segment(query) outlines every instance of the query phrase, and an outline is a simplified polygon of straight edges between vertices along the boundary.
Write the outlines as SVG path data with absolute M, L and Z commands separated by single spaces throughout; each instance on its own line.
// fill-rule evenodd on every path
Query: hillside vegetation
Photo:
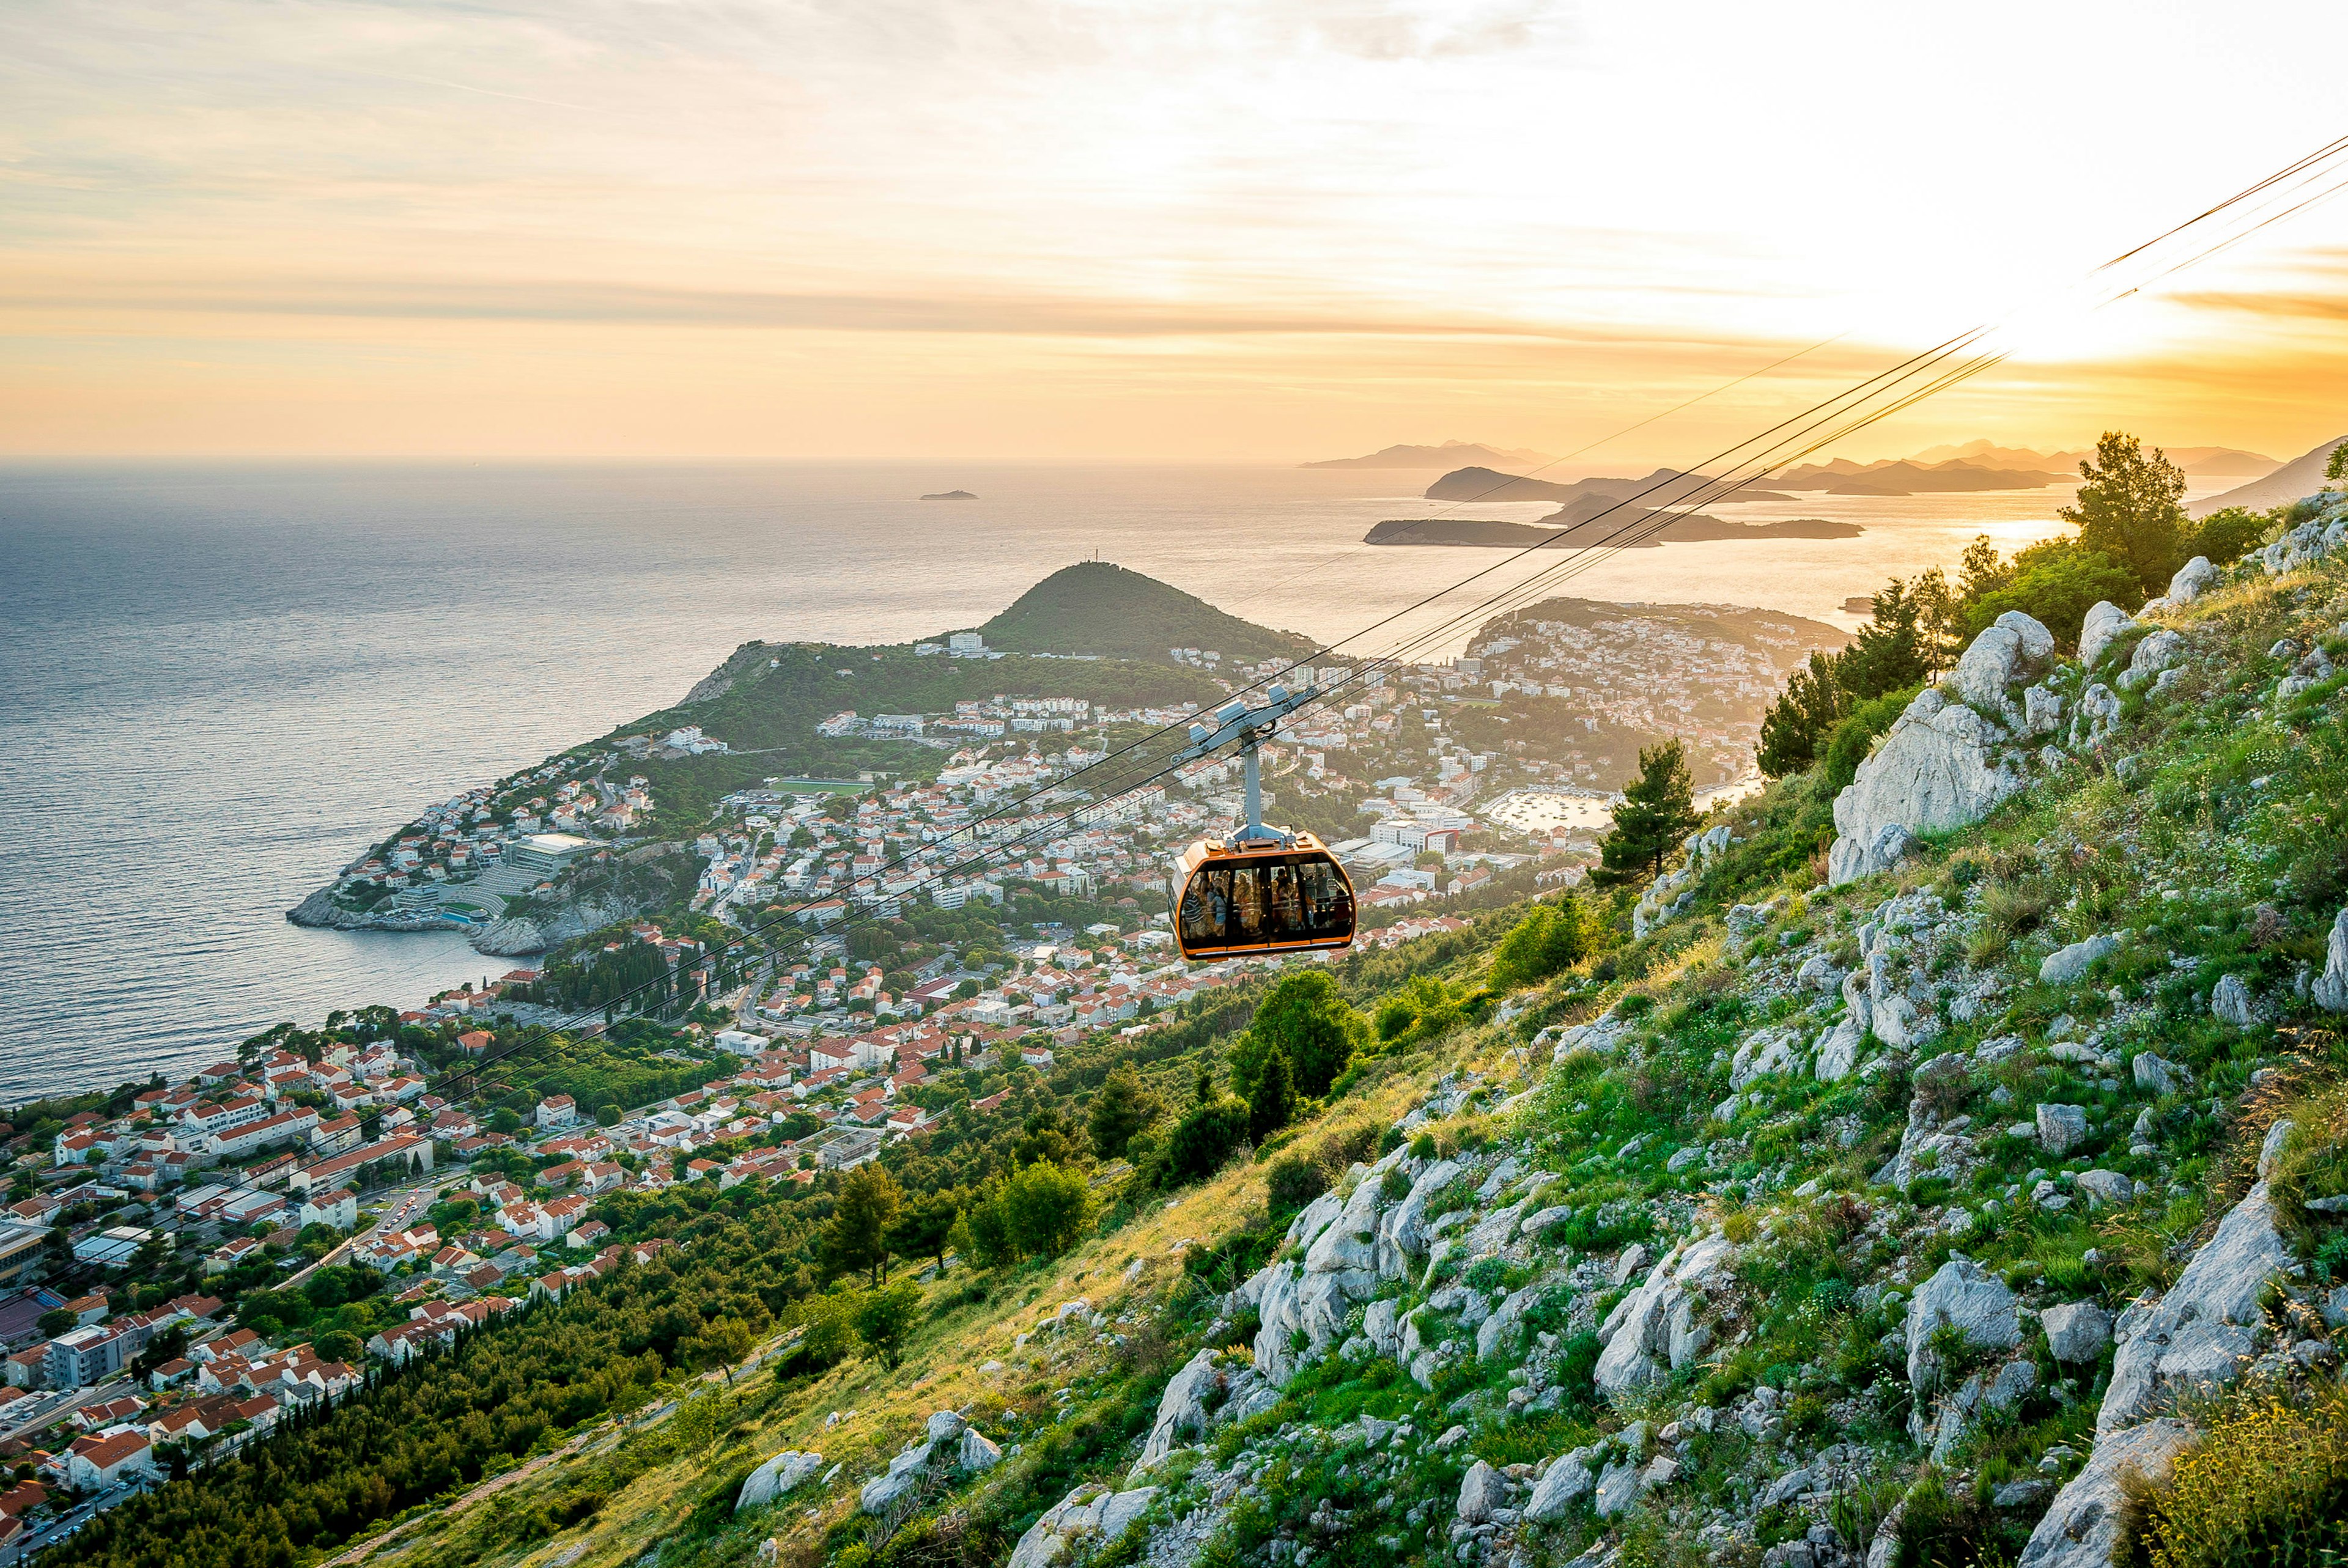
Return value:
M 399 1491 L 377 1511 L 373 1563 L 1069 1568 L 1726 1563 L 1778 1568 L 2321 1562 L 2338 1549 L 2348 1455 L 2338 1378 L 2348 1305 L 2348 519 L 2322 505 L 2282 518 L 2232 570 L 2188 563 L 2162 602 L 2085 617 L 2086 662 L 2018 610 L 1982 630 L 1838 781 L 1828 775 L 1828 714 L 1808 762 L 1697 831 L 1653 886 L 1514 906 L 1463 932 L 1282 978 L 1244 1006 L 1098 1049 L 1088 1105 L 1110 1094 L 1120 1049 L 1149 1058 L 1117 1161 L 1046 1120 L 998 1168 L 1086 1169 L 1101 1213 L 1069 1250 L 982 1247 L 965 1209 L 950 1272 L 893 1270 L 906 1317 L 858 1339 L 874 1297 L 846 1266 L 828 1293 L 788 1298 L 774 1285 L 812 1253 L 734 1240 L 733 1195 L 706 1194 L 648 1288 L 623 1272 L 551 1316 L 677 1309 L 615 1347 L 629 1356 L 530 1445 L 555 1457 L 479 1501 L 466 1463 L 429 1501 Z M 339 1529 L 265 1551 L 182 1549 L 202 1511 L 252 1495 L 231 1466 L 120 1510 L 56 1555 L 97 1563 L 304 1562 L 344 1545 Z M 1962 821 L 1860 821 L 1941 766 L 1978 788 Z M 544 1310 L 459 1348 L 457 1368 L 550 1317 Z

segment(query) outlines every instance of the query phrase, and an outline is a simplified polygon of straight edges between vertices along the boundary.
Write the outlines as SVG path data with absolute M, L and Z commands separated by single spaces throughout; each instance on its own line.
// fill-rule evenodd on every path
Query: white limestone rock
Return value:
M 2262 1178 L 2223 1220 L 2210 1241 L 2197 1253 L 2165 1297 L 2154 1298 L 2148 1293 L 2120 1316 L 2114 1331 L 2117 1348 L 2109 1386 L 2097 1417 L 2098 1437 L 2142 1420 L 2170 1390 L 2224 1387 L 2235 1380 L 2241 1366 L 2262 1348 L 2266 1331 L 2260 1299 L 2269 1280 L 2294 1265 L 2279 1226 L 2266 1182 Z
M 1815 1045 L 1814 1074 L 1822 1082 L 1836 1082 L 1847 1078 L 1855 1068 L 1864 1035 L 1863 1028 L 1853 1015 L 1847 1014 L 1843 1019 L 1821 1032 Z
M 2221 976 L 2213 987 L 2210 1000 L 2210 1012 L 2219 1021 L 2240 1029 L 2249 1029 L 2258 1021 L 2248 984 L 2239 975 Z
M 2069 731 L 2068 740 L 2073 748 L 2090 747 L 2100 743 L 2116 724 L 2123 712 L 2118 696 L 2102 682 L 2089 683 L 2082 694 Z
M 1643 1489 L 1644 1477 L 1639 1465 L 1632 1460 L 1608 1464 L 1595 1487 L 1595 1512 L 1601 1519 L 1612 1518 L 1627 1511 L 1635 1504 Z
M 2190 1071 L 2179 1064 L 2167 1060 L 2151 1051 L 2139 1052 L 2133 1061 L 2132 1070 L 2135 1083 L 2138 1088 L 2157 1095 L 2166 1095 L 2189 1087 L 2192 1081 Z
M 2320 1007 L 2333 1012 L 2348 1012 L 2348 907 L 2338 912 L 2328 938 L 2325 967 L 2312 986 L 2311 994 Z
M 2086 1197 L 2090 1209 L 2125 1204 L 2135 1196 L 2136 1184 L 2123 1173 L 2103 1169 L 2093 1169 L 2080 1173 L 2075 1178 L 2075 1188 Z
M 2099 1438 L 2085 1467 L 2063 1488 L 2038 1523 L 2018 1562 L 2017 1568 L 2110 1568 L 2124 1523 L 2130 1512 L 2129 1493 L 2136 1488 L 2164 1489 L 2172 1476 L 2175 1459 L 2194 1440 L 2196 1430 L 2179 1419 L 2161 1419 Z
M 1993 755 L 1993 748 L 2003 737 L 1975 711 L 1934 688 L 1922 691 L 1893 724 L 1874 753 L 1859 765 L 1853 783 L 1838 795 L 1833 811 L 1838 836 L 1829 854 L 1829 882 L 1838 885 L 1886 870 L 1912 847 L 1917 834 L 1947 831 L 1979 820 L 2024 783 L 2017 765 Z M 1986 679 L 1983 670 L 2003 665 L 1994 658 L 1975 665 L 1973 678 Z M 1994 626 L 1982 633 L 1985 640 L 2002 630 Z M 2004 643 L 2014 641 L 2010 628 Z
M 2072 985 L 2084 977 L 2093 965 L 2118 948 L 2118 939 L 2110 934 L 2098 934 L 2058 948 L 2042 960 L 2039 970 L 2040 983 L 2051 985 Z
M 2184 639 L 2175 631 L 2162 628 L 2135 645 L 2128 668 L 2116 678 L 2116 683 L 2123 690 L 2132 689 L 2177 666 L 2182 658 L 2185 649 Z
M 2179 607 L 2193 603 L 2221 580 L 2221 573 L 2206 556 L 2196 556 L 2182 566 L 2174 575 L 2165 596 L 2170 605 Z
M 2092 1301 L 2057 1305 L 2043 1310 L 2040 1320 L 2052 1355 L 2059 1361 L 2074 1364 L 2088 1364 L 2098 1360 L 2112 1340 L 2112 1314 Z
M 1907 1364 L 1911 1384 L 1926 1386 L 1937 1376 L 1938 1368 L 1928 1343 L 1933 1334 L 1945 1327 L 1961 1331 L 1967 1345 L 1979 1349 L 2011 1349 L 2020 1343 L 2018 1302 L 2012 1289 L 1969 1258 L 1955 1255 L 1920 1286 L 1909 1304 L 1906 1327 Z
M 2058 1159 L 2085 1139 L 2087 1130 L 2086 1114 L 2084 1106 L 2044 1102 L 2035 1108 L 2036 1136 L 2041 1148 Z
M 1526 1520 L 1549 1524 L 1563 1518 L 1573 1506 L 1592 1493 L 1596 1481 L 1585 1461 L 1583 1450 L 1557 1459 L 1540 1478 L 1523 1512 Z
M 1610 1398 L 1662 1378 L 1692 1363 L 1711 1343 L 1705 1322 L 1708 1292 L 1727 1287 L 1735 1249 L 1725 1236 L 1715 1234 L 1679 1246 L 1655 1265 L 1643 1284 L 1616 1305 L 1598 1331 L 1604 1347 L 1594 1371 L 1595 1387 Z
M 1944 682 L 1966 702 L 1977 706 L 2001 711 L 2011 706 L 2008 689 L 2037 673 L 2052 657 L 2055 642 L 2047 627 L 2021 611 L 2007 611 L 1972 641 Z
M 1074 1490 L 1061 1503 L 1045 1512 L 1023 1535 L 1007 1562 L 1006 1568 L 1050 1568 L 1086 1547 L 1113 1542 L 1147 1512 L 1158 1489 L 1147 1487 L 1120 1491 L 1088 1483 Z
M 2134 618 L 2111 601 L 2103 600 L 2091 607 L 2085 619 L 2080 639 L 2080 661 L 2083 669 L 2091 671 L 2096 667 L 2109 645 L 2137 624 Z
M 1732 1060 L 1730 1081 L 1732 1088 L 1740 1091 L 1762 1077 L 1792 1071 L 1798 1063 L 1799 1037 L 1791 1030 L 1779 1028 L 1756 1030 L 1741 1042 Z
M 771 1457 L 745 1479 L 735 1507 L 736 1512 L 769 1503 L 797 1489 L 823 1467 L 821 1453 L 786 1450 Z
M 1506 1504 L 1506 1481 L 1488 1462 L 1478 1458 L 1468 1470 L 1463 1478 L 1455 1510 L 1457 1519 L 1468 1523 L 1482 1523 L 1490 1521 L 1495 1511 Z
M 1202 1348 L 1173 1376 L 1162 1392 L 1152 1429 L 1132 1472 L 1135 1476 L 1165 1457 L 1186 1433 L 1205 1433 L 1213 1403 L 1224 1393 L 1225 1382 L 1214 1348 Z

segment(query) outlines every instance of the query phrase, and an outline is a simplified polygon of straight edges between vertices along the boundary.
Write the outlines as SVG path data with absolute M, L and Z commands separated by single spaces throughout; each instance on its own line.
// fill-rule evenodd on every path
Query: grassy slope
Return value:
M 1313 1438 L 1357 1408 L 1414 1416 L 1426 1433 L 1466 1413 L 1473 1450 L 1498 1462 L 1542 1458 L 1645 1415 L 1663 1421 L 1699 1402 L 1726 1408 L 1765 1382 L 1784 1389 L 1792 1440 L 1771 1448 L 1732 1428 L 1691 1441 L 1689 1475 L 1620 1531 L 1637 1561 L 1674 1560 L 1710 1521 L 1736 1561 L 1830 1511 L 1755 1508 L 1758 1486 L 1822 1442 L 1852 1445 L 1836 1521 L 1859 1531 L 1916 1479 L 1895 1307 L 1874 1304 L 1869 1287 L 1913 1285 L 1961 1244 L 1949 1228 L 1960 1208 L 1975 1227 L 1961 1245 L 2037 1305 L 2087 1297 L 2117 1308 L 2144 1286 L 2164 1286 L 2246 1182 L 2248 1159 L 2275 1108 L 2333 1093 L 2344 1070 L 2335 1033 L 2239 1030 L 2210 1018 L 2207 995 L 2220 974 L 2242 975 L 2281 1023 L 2322 1022 L 2291 991 L 2348 892 L 2348 762 L 2337 678 L 2279 707 L 2274 639 L 2326 635 L 2348 616 L 2348 570 L 2229 590 L 2178 618 L 2195 649 L 2180 690 L 2131 709 L 2108 743 L 1892 875 L 1830 892 L 1816 886 L 1828 804 L 1812 779 L 1787 780 L 1733 815 L 1741 844 L 1704 878 L 1696 914 L 1541 988 L 1509 1025 L 1460 1029 L 1330 1117 L 1391 1120 L 1441 1068 L 1473 1063 L 1515 1089 L 1519 1045 L 1537 1029 L 1644 996 L 1635 1050 L 1573 1057 L 1507 1115 L 1455 1118 L 1442 1137 L 1524 1139 L 1535 1167 L 1509 1190 L 1576 1206 L 1569 1242 L 1585 1257 L 1718 1224 L 1741 1244 L 1738 1298 L 1708 1359 L 1621 1410 L 1581 1402 L 1535 1423 L 1491 1414 L 1514 1367 L 1468 1365 L 1424 1399 L 1406 1379 L 1333 1361 L 1301 1377 L 1281 1409 L 1251 1424 L 1292 1455 L 1222 1527 L 1227 1545 L 1243 1551 L 1324 1496 L 1359 1501 L 1351 1468 L 1313 1457 Z M 1035 1430 L 1061 1387 L 1076 1389 L 1057 1433 L 945 1504 L 1012 1533 L 1076 1479 L 1121 1477 L 1155 1389 L 1198 1343 L 1210 1312 L 1172 1261 L 1178 1239 L 1225 1236 L 1262 1205 L 1262 1166 L 1241 1166 L 1051 1266 L 1003 1279 L 984 1304 L 947 1306 L 961 1279 L 931 1288 L 934 1317 L 897 1373 L 857 1362 L 803 1387 L 755 1393 L 764 1408 L 707 1451 L 673 1455 L 613 1492 L 592 1520 L 522 1548 L 489 1509 L 421 1526 L 396 1561 L 623 1564 L 666 1540 L 664 1565 L 742 1561 L 770 1532 L 805 1562 L 858 1537 L 851 1483 L 879 1467 L 928 1410 L 954 1404 L 1008 1444 L 1007 1405 Z M 2155 1100 L 2116 1072 L 2030 1050 L 1951 1090 L 1938 1113 L 1995 1128 L 2043 1101 L 2087 1106 L 2090 1138 L 2065 1161 L 1995 1132 L 1978 1142 L 1979 1169 L 1928 1175 L 1905 1194 L 1871 1183 L 1910 1112 L 1906 1069 L 1828 1085 L 1797 1073 L 1759 1081 L 1725 1125 L 1709 1115 L 1729 1092 L 1727 1057 L 1745 1035 L 1806 1005 L 1792 971 L 1808 954 L 1855 963 L 1860 927 L 1895 893 L 1934 891 L 1954 912 L 1927 968 L 1948 984 L 1989 993 L 1977 1018 L 1952 1024 L 1928 1052 L 2013 1033 L 2037 1043 L 2065 1013 L 2122 1058 L 2148 1048 L 2194 1071 L 2195 1089 Z M 2040 1395 L 1959 1454 L 1946 1508 L 1912 1507 L 1910 1532 L 2009 1552 L 2034 1515 L 1974 1502 L 2062 1440 L 2084 1454 L 2104 1369 L 2046 1368 Z M 750 1463 L 785 1447 L 815 1448 L 849 1466 L 809 1518 L 804 1497 L 736 1523 L 718 1506 Z M 1123 1348 L 1010 1347 L 1037 1312 L 1079 1294 L 1115 1315 L 1129 1303 L 1167 1304 Z M 2037 1207 L 2025 1175 L 2116 1169 L 2144 1184 L 2138 1202 L 2103 1213 Z M 1622 1293 L 1540 1248 L 1509 1276 L 1554 1279 L 1560 1328 L 1600 1318 Z M 2142 936 L 2080 987 L 2039 986 L 2037 961 L 2059 943 L 2125 927 Z M 1385 1495 L 1447 1508 L 1461 1457 L 1420 1449 Z M 1342 1562 L 1386 1564 L 1446 1550 L 1415 1534 L 1340 1536 L 1324 1550 Z M 1529 1544 L 1561 1562 L 1594 1532 L 1586 1517 Z M 1048 1462 L 1044 1452 L 1089 1424 L 1101 1429 L 1091 1460 Z M 1741 942 L 1728 938 L 1727 907 L 1785 897 Z M 555 1494 L 577 1480 L 574 1460 L 512 1490 Z M 2310 1154 L 2308 1191 L 2337 1189 L 2348 1176 Z M 2135 1116 L 2149 1106 L 2152 1150 L 2129 1153 Z M 1475 947 L 1442 967 L 1464 982 L 1484 966 Z M 1694 1146 L 1707 1158 L 1673 1173 L 1671 1155 Z M 2304 1217 L 2310 1250 L 2337 1239 Z M 855 1419 L 826 1431 L 826 1412 L 854 1409 Z M 1372 971 L 1395 985 L 1407 960 Z

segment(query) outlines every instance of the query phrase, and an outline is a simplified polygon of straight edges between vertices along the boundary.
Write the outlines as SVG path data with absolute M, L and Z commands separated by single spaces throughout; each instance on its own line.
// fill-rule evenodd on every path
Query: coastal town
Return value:
M 645 768 L 740 762 L 728 743 L 693 724 L 619 735 L 448 800 L 347 866 L 304 909 L 326 923 L 469 928 L 485 952 L 517 953 L 508 911 L 561 906 L 572 888 L 656 843 L 688 844 L 699 862 L 693 906 L 732 926 L 778 907 L 815 926 L 921 902 L 945 909 L 1003 902 L 1015 885 L 1124 901 L 1146 915 L 1164 895 L 1167 845 L 1227 830 L 1240 813 L 1235 760 L 1195 761 L 1139 789 L 1097 800 L 1087 773 L 1140 736 L 1189 723 L 1193 708 L 1110 703 L 1082 692 L 1088 663 L 1071 657 L 1049 664 L 1063 690 L 999 691 L 929 711 L 837 707 L 812 719 L 809 742 L 884 745 L 908 763 L 835 779 L 774 778 L 725 792 L 706 815 L 681 822 Z M 1165 661 L 1203 674 L 1226 695 L 1276 678 L 1322 692 L 1265 751 L 1271 805 L 1317 829 L 1352 872 L 1367 911 L 1464 890 L 1532 856 L 1591 856 L 1609 801 L 1635 772 L 1640 746 L 1679 736 L 1708 788 L 1750 781 L 1752 745 L 1766 700 L 1814 649 L 1838 646 L 1839 630 L 1788 615 L 1702 606 L 1618 606 L 1560 599 L 1491 621 L 1461 656 L 1426 663 L 1301 665 L 1279 657 L 1243 661 L 1210 648 L 1169 647 Z M 974 661 L 980 676 L 1002 655 L 974 631 L 911 649 L 912 660 Z M 1476 808 L 1529 795 L 1583 803 L 1566 814 Z
M 524 1117 L 480 1107 L 455 1091 L 461 1075 L 432 1075 L 427 1056 L 492 1060 L 530 1037 L 518 1018 L 539 973 L 525 968 L 379 1021 L 387 1038 L 330 1043 L 312 1055 L 255 1042 L 181 1081 L 139 1089 L 118 1113 L 76 1112 L 43 1148 L 15 1143 L 10 1201 L 0 1219 L 0 1456 L 17 1479 L 0 1498 L 0 1562 L 168 1478 L 223 1461 L 291 1415 L 331 1405 L 366 1385 L 368 1371 L 445 1348 L 493 1317 L 553 1301 L 616 1267 L 649 1263 L 674 1241 L 616 1236 L 609 1200 L 687 1191 L 804 1188 L 875 1160 L 887 1144 L 925 1138 L 945 1119 L 1001 1113 L 1068 1045 L 1106 1031 L 1129 1040 L 1178 1017 L 1186 1001 L 1308 958 L 1185 965 L 1146 931 L 1030 946 L 989 983 L 950 968 L 899 997 L 886 994 L 879 968 L 796 966 L 768 990 L 747 985 L 734 1000 L 749 1026 L 675 1031 L 716 1070 L 701 1086 L 642 1107 L 583 1107 L 569 1093 L 544 1094 Z M 1427 914 L 1390 924 L 1370 939 L 1386 947 L 1464 929 L 1458 917 Z M 640 926 L 629 938 L 691 964 L 695 948 Z

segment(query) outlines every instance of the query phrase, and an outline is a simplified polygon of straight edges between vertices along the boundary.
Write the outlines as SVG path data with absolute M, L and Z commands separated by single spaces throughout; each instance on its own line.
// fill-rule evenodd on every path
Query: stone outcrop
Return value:
M 736 1498 L 736 1512 L 769 1503 L 795 1490 L 820 1470 L 824 1461 L 821 1453 L 786 1450 L 772 1457 L 747 1477 Z
M 2097 1362 L 2112 1340 L 2112 1314 L 2095 1303 L 2085 1302 L 2051 1306 L 2041 1314 L 2041 1323 L 2051 1354 L 2059 1361 L 2075 1364 Z
M 971 1474 L 992 1467 L 1001 1457 L 999 1448 L 973 1429 L 955 1410 L 938 1410 L 929 1416 L 923 1434 L 896 1455 L 884 1473 L 865 1483 L 860 1492 L 860 1505 L 866 1513 L 883 1516 L 903 1501 L 919 1495 L 930 1480 L 951 1470 Z
M 2085 1467 L 2063 1488 L 2038 1523 L 2018 1562 L 2017 1568 L 2110 1568 L 2128 1512 L 2131 1488 L 2164 1488 L 2171 1478 L 2175 1459 L 2194 1440 L 2194 1430 L 2182 1421 L 2164 1418 L 2098 1440 Z
M 2343 908 L 2336 916 L 2328 938 L 2325 967 L 2312 988 L 2312 996 L 2318 1005 L 2330 1011 L 2348 1013 L 2348 908 Z
M 1955 1255 L 1920 1286 L 1910 1303 L 1906 1325 L 1907 1369 L 1912 1385 L 1930 1385 L 1940 1370 L 1929 1341 L 1942 1328 L 1955 1328 L 1972 1349 L 2010 1350 L 2020 1343 L 2018 1303 L 2013 1290 L 1969 1258 Z
M 1596 1388 L 1610 1398 L 1663 1378 L 1693 1363 L 1713 1343 L 1707 1292 L 1725 1288 L 1731 1282 L 1735 1247 L 1725 1237 L 1715 1234 L 1677 1247 L 1653 1267 L 1643 1285 L 1616 1305 L 1598 1331 L 1604 1347 L 1593 1373 Z
M 1829 854 L 1829 881 L 1837 885 L 1889 869 L 1907 843 L 1887 831 L 1896 826 L 1908 835 L 1947 831 L 1979 820 L 2024 784 L 2022 772 L 2006 747 L 2011 733 L 2028 723 L 2028 715 L 2015 699 L 2015 687 L 2032 681 L 2051 658 L 2054 642 L 2044 626 L 2024 614 L 2009 611 L 1976 638 L 1943 684 L 1919 693 L 1834 804 L 1837 839 Z M 2003 725 L 1979 710 L 2004 715 Z
M 2206 556 L 2195 556 L 2175 573 L 2164 597 L 2170 607 L 2180 607 L 2193 603 L 2221 580 L 2221 573 Z
M 1546 1524 L 1562 1519 L 1573 1506 L 1593 1492 L 1597 1481 L 1586 1464 L 1582 1450 L 1555 1460 L 1540 1478 L 1523 1512 L 1527 1520 Z
M 2209 1242 L 2199 1250 L 2165 1297 L 2143 1296 L 2120 1316 L 2114 1331 L 2117 1346 L 2111 1379 L 2096 1419 L 2099 1435 L 2133 1424 L 2151 1414 L 2165 1395 L 2180 1389 L 2223 1387 L 2233 1382 L 2244 1362 L 2261 1349 L 2267 1331 L 2260 1301 L 2270 1279 L 2293 1266 L 2292 1255 L 2278 1227 L 2276 1213 L 2263 1177 L 2220 1224 Z
M 1216 1351 L 1211 1348 L 1200 1350 L 1169 1382 L 1161 1395 L 1153 1426 L 1133 1471 L 1137 1475 L 1169 1453 L 1178 1439 L 1188 1433 L 1205 1433 L 1212 1406 L 1226 1390 Z
M 2069 985 L 2082 979 L 2095 964 L 2117 949 L 2117 938 L 2105 934 L 2098 934 L 2067 945 L 2048 955 L 2040 964 L 2039 982 L 2050 985 Z
M 2149 682 L 2178 665 L 2185 650 L 2184 640 L 2178 632 L 2162 628 L 2137 643 L 2132 652 L 2128 668 L 2118 676 L 2116 682 L 2122 690 L 2128 690 Z
M 1147 1512 L 1158 1489 L 1150 1486 L 1123 1491 L 1089 1484 L 1074 1489 L 1062 1502 L 1046 1511 L 1022 1536 L 1007 1562 L 1006 1568 L 1051 1568 L 1084 1548 L 1113 1542 Z
M 2278 575 L 2320 562 L 2348 542 L 2348 520 L 2318 519 L 2299 526 L 2273 543 L 2250 553 L 2250 559 L 2257 560 L 2270 576 Z
M 1694 886 L 1707 863 L 1733 843 L 1729 828 L 1725 825 L 1692 835 L 1682 842 L 1685 858 L 1683 866 L 1657 879 L 1643 896 L 1632 917 L 1634 938 L 1642 938 L 1686 911 L 1694 902 Z
M 2114 641 L 2137 626 L 2135 619 L 2113 602 L 2104 600 L 2092 606 L 2085 618 L 2079 643 L 2079 656 L 2082 668 L 2092 672 Z

